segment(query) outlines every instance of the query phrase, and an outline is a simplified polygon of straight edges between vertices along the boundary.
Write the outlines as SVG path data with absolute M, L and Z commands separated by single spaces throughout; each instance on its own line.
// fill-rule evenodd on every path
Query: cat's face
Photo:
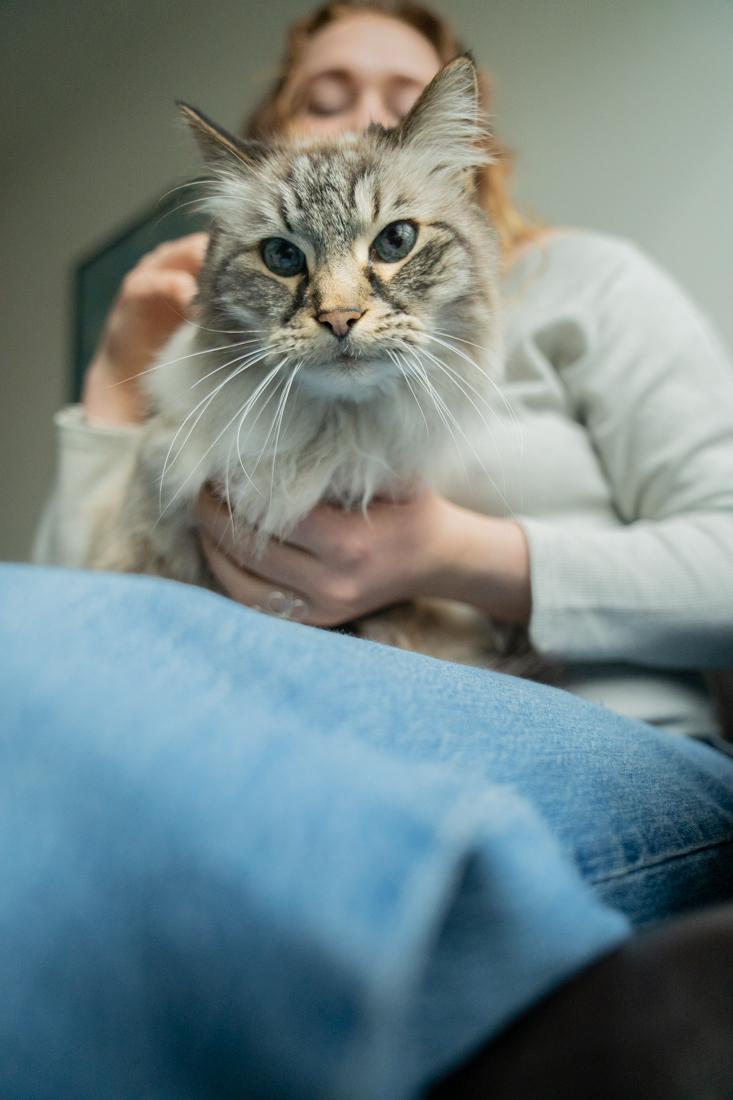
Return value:
M 210 208 L 214 216 L 213 236 L 202 275 L 199 302 L 203 326 L 209 330 L 249 332 L 268 355 L 263 365 L 283 357 L 298 367 L 301 384 L 319 393 L 358 399 L 403 380 L 405 367 L 430 366 L 430 354 L 441 358 L 441 341 L 447 337 L 474 338 L 494 322 L 493 292 L 498 253 L 493 232 L 469 190 L 469 172 L 488 158 L 479 143 L 474 69 L 470 61 L 461 58 L 440 72 L 399 128 L 387 131 L 376 125 L 362 134 L 348 134 L 327 143 L 306 139 L 270 147 L 241 143 L 187 108 L 212 172 Z

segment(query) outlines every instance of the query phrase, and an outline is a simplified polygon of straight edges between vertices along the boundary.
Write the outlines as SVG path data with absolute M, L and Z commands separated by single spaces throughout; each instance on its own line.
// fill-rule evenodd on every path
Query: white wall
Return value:
M 71 347 L 70 275 L 74 262 L 191 171 L 196 159 L 175 120 L 174 98 L 184 97 L 232 127 L 267 84 L 278 55 L 284 26 L 305 7 L 294 0 L 252 4 L 239 0 L 126 0 L 123 4 L 100 0 L 7 0 L 0 4 L 0 542 L 1 558 L 23 558 L 53 469 L 52 415 L 68 394 Z M 520 199 L 552 222 L 604 228 L 636 239 L 675 273 L 716 321 L 732 347 L 733 195 L 733 4 L 728 0 L 613 0 L 441 0 L 433 6 L 451 15 L 476 55 L 497 77 L 497 129 L 520 154 L 517 179 Z

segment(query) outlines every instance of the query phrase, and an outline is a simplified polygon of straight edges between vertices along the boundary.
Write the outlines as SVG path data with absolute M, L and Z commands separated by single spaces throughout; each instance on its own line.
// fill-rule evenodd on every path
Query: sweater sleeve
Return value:
M 529 633 L 537 650 L 570 661 L 621 661 L 674 669 L 733 666 L 733 367 L 710 324 L 678 286 L 634 246 L 619 243 L 615 260 L 596 297 L 586 301 L 587 322 L 584 351 L 574 360 L 556 364 L 574 416 L 587 430 L 610 488 L 621 526 L 608 529 L 567 527 L 556 521 L 520 517 L 529 543 L 533 607 Z
M 129 473 L 142 430 L 141 426 L 98 426 L 89 424 L 80 405 L 72 405 L 59 410 L 54 419 L 57 455 L 55 481 L 35 535 L 31 556 L 34 563 L 75 567 L 84 564 L 91 534 L 92 503 L 112 490 Z

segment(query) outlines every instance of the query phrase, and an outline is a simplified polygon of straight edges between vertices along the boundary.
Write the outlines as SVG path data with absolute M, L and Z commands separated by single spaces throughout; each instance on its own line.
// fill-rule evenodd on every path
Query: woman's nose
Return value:
M 352 125 L 355 130 L 365 130 L 371 122 L 376 122 L 387 128 L 394 126 L 397 120 L 384 101 L 381 95 L 375 92 L 363 92 L 358 99 L 352 112 Z

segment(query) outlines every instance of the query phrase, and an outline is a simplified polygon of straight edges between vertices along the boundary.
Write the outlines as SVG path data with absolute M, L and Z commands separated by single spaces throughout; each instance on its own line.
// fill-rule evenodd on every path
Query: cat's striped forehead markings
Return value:
M 364 163 L 353 169 L 349 186 L 348 205 L 351 210 L 356 221 L 365 227 L 377 220 L 380 212 L 382 199 L 379 184 L 373 172 Z
M 380 217 L 383 203 L 382 189 L 374 164 L 355 150 L 342 150 L 336 155 L 300 154 L 292 162 L 278 189 L 278 207 L 283 226 L 293 235 L 300 235 L 311 241 L 317 251 L 330 250 L 369 232 Z

